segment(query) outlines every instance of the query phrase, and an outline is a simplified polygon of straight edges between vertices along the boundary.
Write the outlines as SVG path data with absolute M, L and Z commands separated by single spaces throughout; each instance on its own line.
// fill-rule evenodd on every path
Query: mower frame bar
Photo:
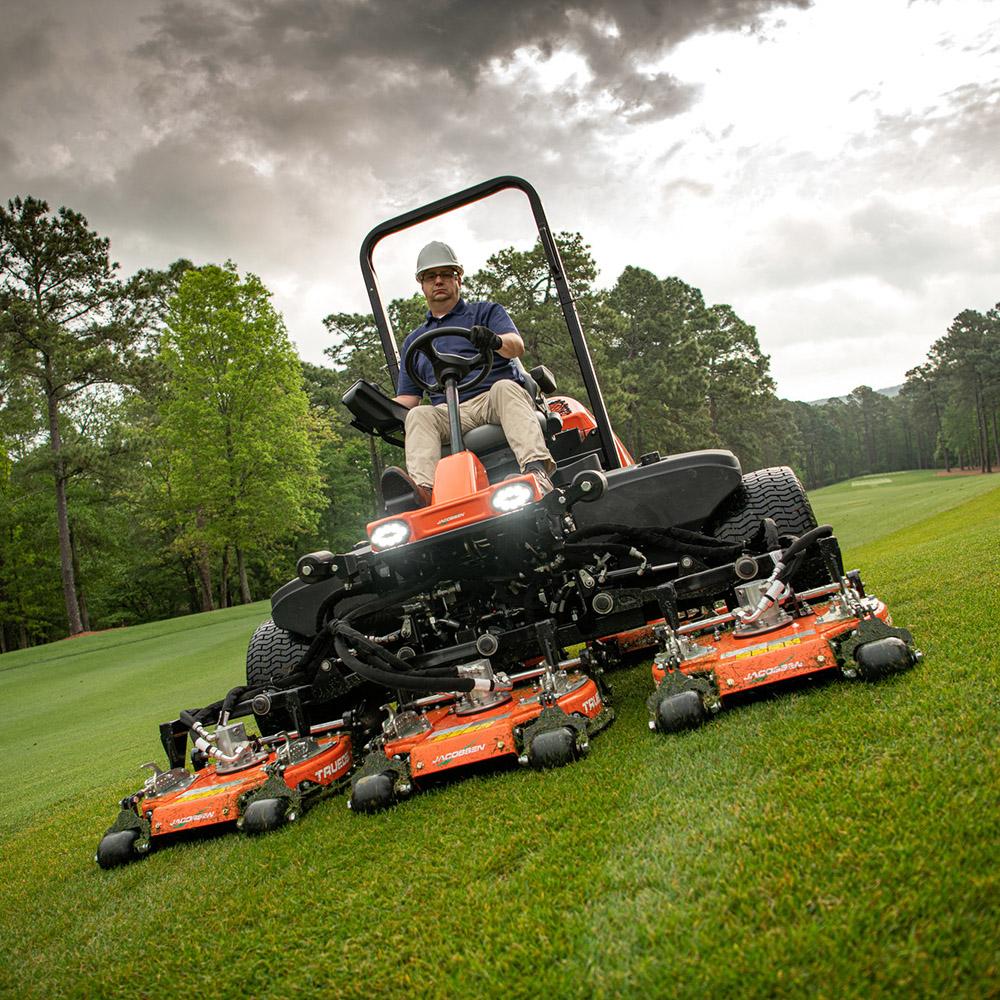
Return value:
M 399 374 L 399 353 L 393 330 L 381 295 L 373 261 L 374 250 L 378 243 L 388 236 L 509 189 L 521 190 L 528 199 L 574 349 L 597 428 L 605 471 L 622 468 L 603 397 L 558 249 L 545 215 L 539 195 L 532 185 L 520 177 L 507 175 L 488 180 L 390 219 L 374 227 L 364 239 L 360 253 L 361 268 L 394 388 L 398 388 Z

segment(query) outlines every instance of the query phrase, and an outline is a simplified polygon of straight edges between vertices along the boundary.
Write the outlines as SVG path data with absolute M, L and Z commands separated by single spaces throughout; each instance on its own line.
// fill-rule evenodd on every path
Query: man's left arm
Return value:
M 499 304 L 493 302 L 483 324 L 473 328 L 470 332 L 470 340 L 480 349 L 488 348 L 508 360 L 522 357 L 525 352 L 523 340 L 506 310 Z
M 507 359 L 513 359 L 522 357 L 525 352 L 525 347 L 521 335 L 515 331 L 510 331 L 499 335 L 501 343 L 499 347 L 494 352 Z

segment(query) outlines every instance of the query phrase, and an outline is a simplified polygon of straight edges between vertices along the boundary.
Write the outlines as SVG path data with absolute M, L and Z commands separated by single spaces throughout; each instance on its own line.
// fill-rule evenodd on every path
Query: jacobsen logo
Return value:
M 214 812 L 202 812 L 191 816 L 179 818 L 170 822 L 170 827 L 181 827 L 200 820 L 212 819 L 216 816 Z
M 465 515 L 464 511 L 444 518 L 438 521 L 436 525 L 441 526 L 457 520 L 462 519 Z
M 473 745 L 454 751 L 440 755 L 432 760 L 432 766 L 442 766 L 453 761 L 485 750 L 485 745 L 480 744 L 478 745 Z
M 802 668 L 805 664 L 801 661 L 791 661 L 768 668 L 752 672 L 747 675 L 746 680 L 750 682 L 754 682 L 763 680 L 770 676 Z
M 322 782 L 324 778 L 333 779 L 348 763 L 350 759 L 350 751 L 346 752 L 334 762 L 319 769 L 315 772 L 315 781 Z

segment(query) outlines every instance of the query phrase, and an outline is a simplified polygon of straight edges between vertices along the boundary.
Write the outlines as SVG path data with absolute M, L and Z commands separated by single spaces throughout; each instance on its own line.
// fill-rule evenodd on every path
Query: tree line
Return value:
M 371 316 L 335 311 L 322 320 L 330 334 L 327 366 L 300 362 L 262 281 L 229 262 L 196 267 L 187 259 L 121 279 L 108 244 L 79 213 L 26 196 L 0 207 L 0 652 L 69 635 L 258 600 L 288 578 L 297 555 L 314 548 L 342 549 L 358 542 L 375 510 L 380 469 L 403 461 L 399 450 L 354 431 L 339 398 L 361 376 L 393 391 Z M 634 456 L 723 446 L 736 452 L 746 469 L 790 463 L 810 488 L 857 475 L 907 468 L 981 468 L 1000 464 L 1000 309 L 962 312 L 893 399 L 861 385 L 846 397 L 816 405 L 779 399 L 755 330 L 729 305 L 707 304 L 698 288 L 628 265 L 611 288 L 598 288 L 596 262 L 580 234 L 561 233 L 559 245 L 615 429 Z M 545 364 L 556 374 L 559 392 L 585 398 L 544 254 L 539 244 L 530 250 L 502 249 L 464 281 L 463 295 L 503 302 L 523 334 L 528 365 Z M 422 323 L 425 305 L 419 294 L 393 301 L 388 312 L 401 334 Z

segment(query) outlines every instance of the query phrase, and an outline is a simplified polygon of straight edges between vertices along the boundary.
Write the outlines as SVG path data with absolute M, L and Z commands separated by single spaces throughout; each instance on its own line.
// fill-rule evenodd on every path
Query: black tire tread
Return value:
M 786 466 L 761 469 L 743 476 L 742 485 L 735 495 L 727 517 L 716 528 L 715 535 L 722 540 L 735 542 L 753 535 L 758 529 L 763 518 L 769 517 L 774 520 L 780 533 L 798 536 L 818 525 L 804 488 L 793 470 Z
M 259 687 L 281 679 L 289 675 L 308 648 L 309 644 L 295 637 L 291 634 L 275 625 L 272 619 L 267 619 L 255 630 L 248 647 L 246 661 L 247 686 Z

